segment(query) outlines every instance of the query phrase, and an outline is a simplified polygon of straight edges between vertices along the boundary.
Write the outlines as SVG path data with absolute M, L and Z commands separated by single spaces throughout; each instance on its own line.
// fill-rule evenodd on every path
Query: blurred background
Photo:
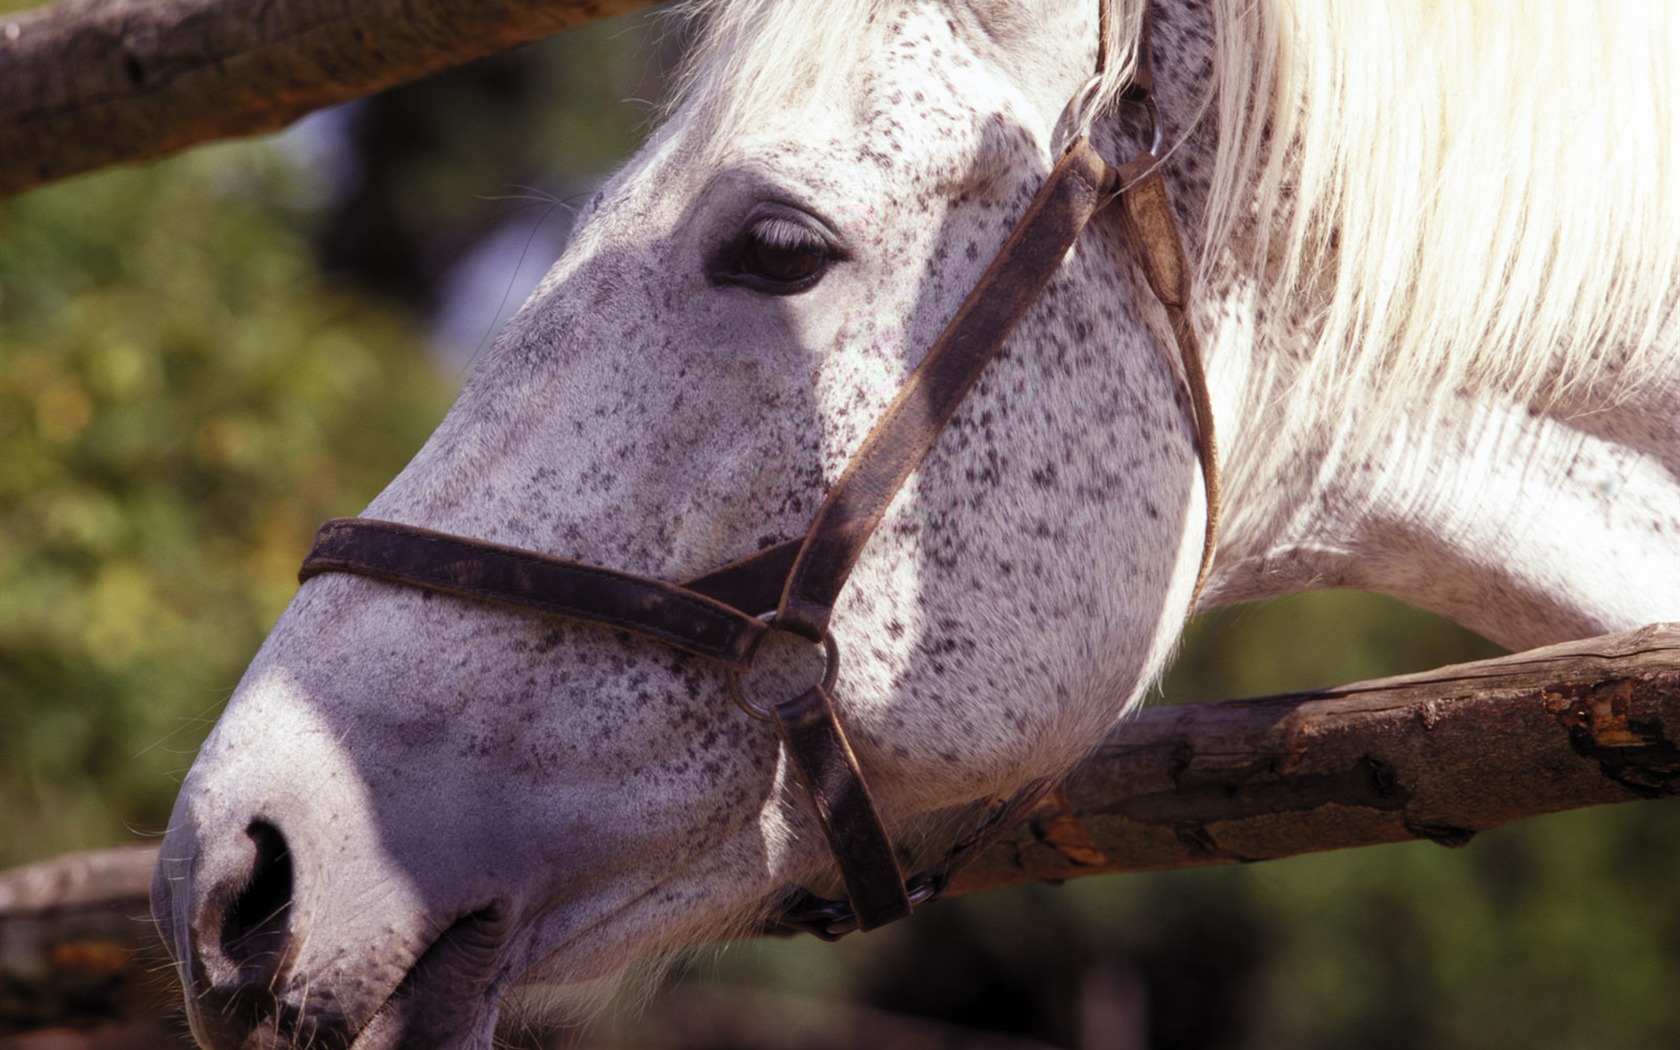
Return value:
M 294 589 L 296 567 L 321 519 L 359 511 L 435 426 L 472 361 L 564 244 L 576 203 L 641 141 L 681 41 L 644 16 L 612 21 L 321 115 L 272 140 L 204 148 L 168 161 L 83 177 L 0 203 L 0 867 L 160 835 L 181 776 L 247 661 Z M 509 1034 L 527 1046 L 733 1048 L 808 1046 L 1059 1048 L 1582 1048 L 1680 1045 L 1680 809 L 1649 803 L 1546 817 L 1483 835 L 1462 850 L 1403 844 L 1232 868 L 1098 879 L 944 903 L 903 924 L 837 944 L 766 941 L 701 953 L 672 973 L 652 1001 L 625 1004 L 590 1032 Z M 1341 682 L 1490 655 L 1491 645 L 1448 624 L 1372 596 L 1332 592 L 1225 612 L 1199 621 L 1157 703 L 1195 702 Z

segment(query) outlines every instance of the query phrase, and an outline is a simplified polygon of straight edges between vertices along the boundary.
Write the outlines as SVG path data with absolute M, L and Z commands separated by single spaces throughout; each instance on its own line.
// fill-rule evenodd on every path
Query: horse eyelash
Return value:
M 761 218 L 751 226 L 751 234 L 768 247 L 786 250 L 819 250 L 833 253 L 833 246 L 825 239 L 804 224 L 794 220 L 777 216 Z

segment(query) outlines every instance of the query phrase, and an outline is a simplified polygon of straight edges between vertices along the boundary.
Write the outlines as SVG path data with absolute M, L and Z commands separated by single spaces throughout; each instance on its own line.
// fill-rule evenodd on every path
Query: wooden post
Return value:
M 133 846 L 77 853 L 0 873 L 0 1037 L 48 1027 L 80 1027 L 153 1018 L 179 1012 L 179 990 L 149 915 L 149 884 L 156 857 L 155 846 Z

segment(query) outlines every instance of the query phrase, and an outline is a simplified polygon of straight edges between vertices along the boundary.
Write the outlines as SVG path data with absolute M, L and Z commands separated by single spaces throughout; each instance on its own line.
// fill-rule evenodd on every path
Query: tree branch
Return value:
M 1217 704 L 1147 709 L 1124 724 L 1075 772 L 1062 792 L 963 873 L 953 891 L 961 894 L 1021 883 L 1284 857 L 1309 852 L 1415 839 L 1459 847 L 1484 830 L 1524 817 L 1593 805 L 1667 796 L 1680 787 L 1680 625 L 1657 626 L 1419 674 L 1314 692 Z M 141 850 L 74 856 L 0 874 L 0 1035 L 18 1028 L 10 989 L 57 987 L 39 982 L 67 981 L 65 964 L 108 965 L 122 957 L 88 947 L 118 942 L 130 958 L 162 958 L 145 915 L 151 853 Z
M 208 140 L 273 131 L 318 108 L 352 99 L 597 20 L 650 6 L 653 0 L 65 0 L 51 7 L 0 16 L 0 195 L 12 194 L 47 181 L 113 164 L 148 159 Z

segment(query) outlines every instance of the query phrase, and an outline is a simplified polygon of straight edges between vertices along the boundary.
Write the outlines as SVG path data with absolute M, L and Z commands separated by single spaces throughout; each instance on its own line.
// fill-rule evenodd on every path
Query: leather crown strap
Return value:
M 743 701 L 748 712 L 772 723 L 818 815 L 845 883 L 847 901 L 828 900 L 796 888 L 764 928 L 777 932 L 806 931 L 827 938 L 892 922 L 943 891 L 955 872 L 1034 807 L 1050 786 L 1038 781 L 992 809 L 985 821 L 931 867 L 905 880 L 831 701 L 838 654 L 828 630 L 833 609 L 852 569 L 895 495 L 929 450 L 997 351 L 1061 265 L 1080 233 L 1098 212 L 1118 197 L 1124 227 L 1149 285 L 1168 313 L 1191 394 L 1208 504 L 1207 536 L 1197 592 L 1211 562 L 1218 512 L 1217 456 L 1199 350 L 1185 315 L 1190 272 L 1154 156 L 1148 153 L 1119 168 L 1111 167 L 1082 136 L 1068 147 L 997 255 L 832 487 L 806 534 L 680 584 L 426 529 L 372 519 L 335 519 L 323 525 L 300 571 L 300 582 L 325 572 L 346 572 L 471 599 L 597 622 L 718 662 L 729 671 L 735 695 L 769 631 L 787 631 L 827 646 L 826 680 L 781 703 L 761 708 Z

